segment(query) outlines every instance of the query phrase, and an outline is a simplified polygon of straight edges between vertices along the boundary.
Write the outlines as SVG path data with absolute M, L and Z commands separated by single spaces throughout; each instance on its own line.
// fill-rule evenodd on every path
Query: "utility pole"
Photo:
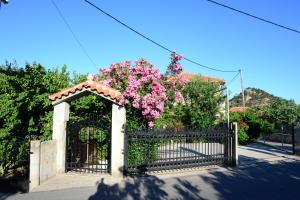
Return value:
M 230 119 L 229 106 L 230 106 L 229 103 L 229 94 L 228 87 L 226 87 L 226 91 L 227 101 L 227 123 L 229 128 Z
M 242 93 L 243 107 L 243 111 L 245 114 L 245 99 L 244 88 L 244 84 L 242 72 L 242 67 L 239 71 L 240 73 L 241 85 Z

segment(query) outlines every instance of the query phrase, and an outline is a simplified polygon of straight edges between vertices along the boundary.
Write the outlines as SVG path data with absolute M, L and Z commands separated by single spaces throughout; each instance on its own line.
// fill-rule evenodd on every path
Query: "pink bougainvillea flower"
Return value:
M 179 78 L 179 74 L 183 71 L 183 68 L 179 62 L 184 56 L 177 55 L 174 51 L 171 56 L 171 62 L 168 68 L 169 75 L 174 76 L 174 80 L 170 84 L 161 74 L 158 68 L 156 68 L 150 63 L 144 59 L 140 59 L 135 62 L 135 65 L 131 65 L 131 61 L 126 61 L 121 63 L 111 64 L 108 70 L 101 67 L 100 71 L 105 79 L 102 84 L 112 87 L 123 93 L 123 96 L 118 99 L 119 103 L 130 106 L 140 110 L 142 115 L 147 119 L 149 128 L 152 128 L 154 125 L 153 121 L 161 117 L 165 107 L 166 101 L 182 102 L 183 98 L 180 92 L 185 84 L 185 82 Z

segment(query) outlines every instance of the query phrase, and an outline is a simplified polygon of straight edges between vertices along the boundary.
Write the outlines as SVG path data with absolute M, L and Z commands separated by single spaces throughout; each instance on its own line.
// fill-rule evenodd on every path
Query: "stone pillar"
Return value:
M 122 177 L 123 175 L 124 163 L 124 151 L 125 133 L 126 115 L 126 111 L 125 107 L 114 104 L 112 106 L 112 120 L 111 141 L 111 171 L 111 175 L 115 177 Z
M 56 169 L 58 173 L 65 173 L 66 159 L 66 133 L 67 123 L 69 119 L 69 105 L 67 102 L 63 102 L 54 106 L 53 121 L 53 132 L 52 139 L 57 141 L 56 142 L 57 146 L 56 155 L 56 160 L 57 164 L 56 165 Z
M 40 184 L 40 155 L 41 143 L 38 139 L 37 141 L 31 141 L 30 144 L 30 164 L 29 181 L 29 191 L 33 191 L 31 190 Z

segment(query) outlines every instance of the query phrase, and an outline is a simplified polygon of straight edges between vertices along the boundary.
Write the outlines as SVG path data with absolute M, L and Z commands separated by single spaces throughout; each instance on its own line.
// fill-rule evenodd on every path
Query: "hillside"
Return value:
M 256 108 L 257 107 L 262 107 L 269 104 L 272 100 L 279 99 L 279 97 L 277 97 L 263 90 L 256 88 L 250 88 L 250 87 L 245 89 L 245 97 L 246 107 Z M 240 106 L 242 106 L 242 94 L 240 93 L 232 98 L 230 101 L 231 107 Z

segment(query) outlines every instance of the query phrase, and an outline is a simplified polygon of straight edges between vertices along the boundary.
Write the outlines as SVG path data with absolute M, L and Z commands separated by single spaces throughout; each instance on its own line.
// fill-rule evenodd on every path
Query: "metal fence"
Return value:
M 288 153 L 294 154 L 294 126 L 292 125 L 280 125 L 276 127 L 276 129 L 271 134 L 267 135 L 263 135 L 258 139 L 260 140 L 266 144 L 270 145 Z
M 130 173 L 143 173 L 147 171 L 156 171 L 183 168 L 187 168 L 211 165 L 218 165 L 226 163 L 229 164 L 233 163 L 232 149 L 235 143 L 233 138 L 234 134 L 231 130 L 224 126 L 210 129 L 197 129 L 169 130 L 171 129 L 126 132 L 126 140 L 125 147 L 127 147 L 125 155 L 125 172 Z
M 294 138 L 293 136 L 294 140 L 293 140 L 294 142 L 294 147 L 293 145 L 294 149 L 293 147 L 294 152 L 292 152 L 296 155 L 300 156 L 300 122 L 297 122 L 299 123 L 295 123 L 297 124 L 295 125 L 293 133 L 295 134 L 293 134 Z

